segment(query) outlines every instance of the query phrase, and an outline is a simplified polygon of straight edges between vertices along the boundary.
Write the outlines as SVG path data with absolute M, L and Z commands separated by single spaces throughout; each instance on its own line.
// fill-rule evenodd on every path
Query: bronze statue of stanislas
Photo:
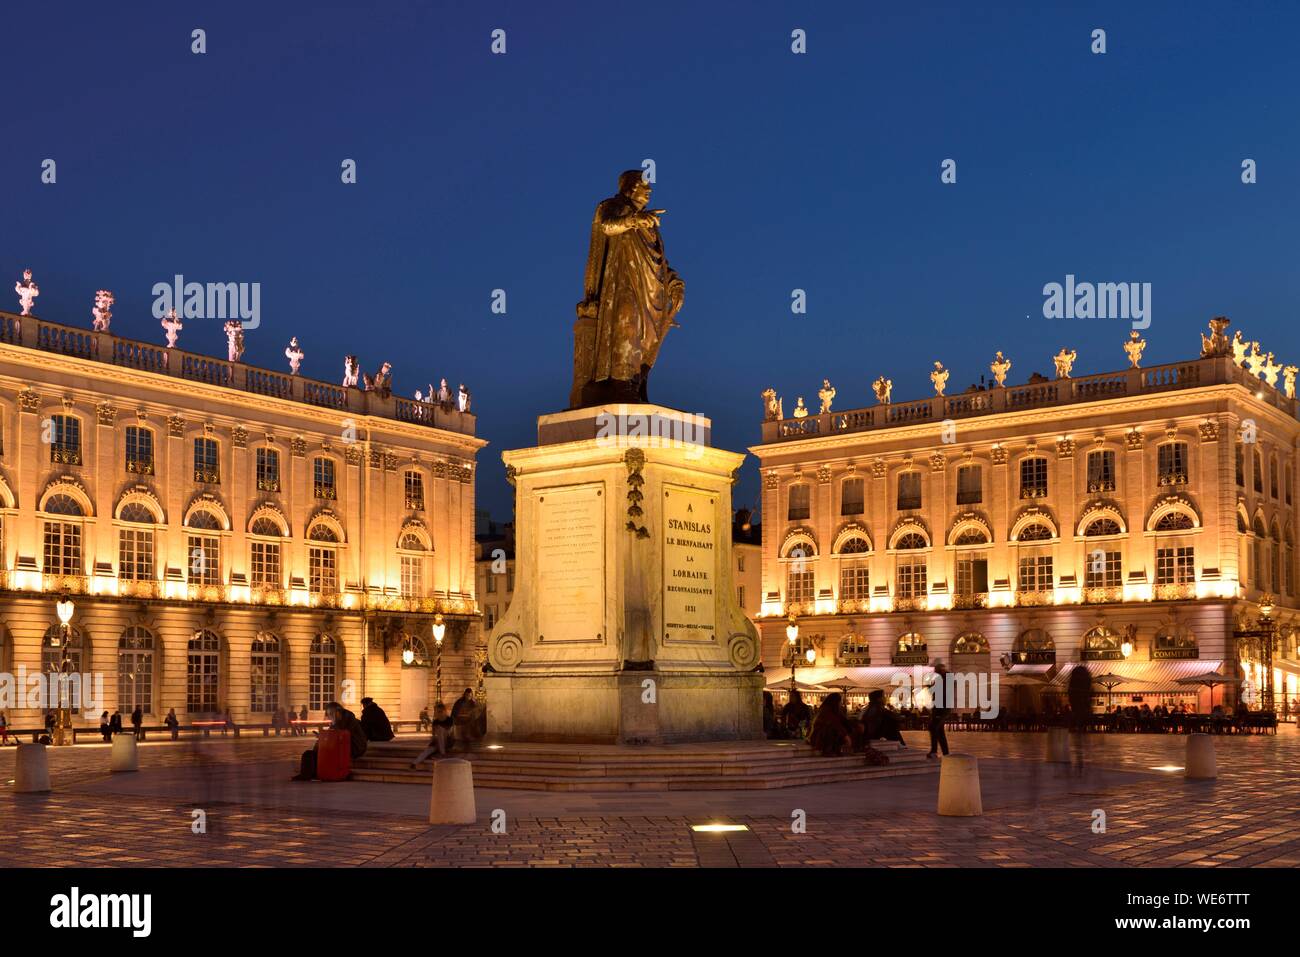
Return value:
M 618 194 L 598 203 L 593 219 L 584 283 L 584 299 L 576 307 L 573 385 L 570 396 L 570 409 L 610 403 L 647 402 L 646 382 L 663 340 L 683 302 L 684 283 L 667 263 L 659 230 L 661 210 L 647 210 L 651 189 L 639 169 L 620 174 Z

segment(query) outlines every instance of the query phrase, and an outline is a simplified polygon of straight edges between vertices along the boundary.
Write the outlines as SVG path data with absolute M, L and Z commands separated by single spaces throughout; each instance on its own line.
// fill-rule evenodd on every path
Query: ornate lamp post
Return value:
M 797 664 L 797 657 L 796 652 L 799 633 L 799 626 L 795 615 L 791 613 L 789 617 L 789 623 L 786 629 L 786 633 L 789 645 L 789 654 L 791 665 L 791 693 L 795 688 L 795 680 Z
M 76 607 L 65 591 L 56 604 L 56 611 L 60 624 L 61 656 L 57 684 L 57 699 L 58 703 L 53 743 L 56 747 L 72 743 L 70 702 L 68 698 L 67 676 L 71 663 L 69 648 L 71 633 L 70 623 Z
M 1261 706 L 1263 711 L 1274 711 L 1273 661 L 1274 645 L 1277 635 L 1277 623 L 1272 617 L 1274 606 L 1274 599 L 1270 594 L 1263 594 L 1259 600 L 1260 616 L 1254 628 L 1245 629 L 1234 631 L 1234 637 L 1247 639 L 1259 649 L 1259 656 L 1263 671 L 1263 678 L 1261 692 Z
M 441 689 L 441 651 L 446 629 L 442 614 L 438 613 L 435 617 L 432 627 L 432 633 L 435 643 L 435 702 L 442 702 Z

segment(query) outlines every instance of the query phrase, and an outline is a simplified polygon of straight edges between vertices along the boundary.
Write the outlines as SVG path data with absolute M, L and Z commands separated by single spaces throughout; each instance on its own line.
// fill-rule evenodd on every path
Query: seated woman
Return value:
M 902 747 L 906 747 L 895 714 L 887 707 L 883 691 L 878 689 L 870 692 L 868 705 L 864 717 L 866 743 L 869 747 L 872 740 L 880 739 L 896 741 Z
M 853 734 L 841 710 L 842 694 L 835 692 L 826 696 L 813 721 L 809 742 L 813 749 L 820 752 L 823 756 L 840 756 L 846 744 L 851 752 L 853 745 Z
M 414 770 L 420 764 L 432 756 L 446 756 L 450 751 L 454 729 L 453 721 L 448 712 L 444 703 L 440 701 L 435 704 L 434 716 L 431 722 L 431 736 L 429 744 L 411 764 L 410 768 Z
M 800 727 L 812 721 L 811 711 L 807 704 L 803 702 L 801 694 L 797 689 L 792 689 L 789 700 L 782 710 L 781 715 L 782 722 L 791 737 L 801 736 Z

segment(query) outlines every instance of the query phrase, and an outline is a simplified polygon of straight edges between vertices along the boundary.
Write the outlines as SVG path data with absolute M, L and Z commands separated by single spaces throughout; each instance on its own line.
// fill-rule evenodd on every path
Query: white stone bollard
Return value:
M 471 764 L 466 759 L 444 758 L 434 764 L 429 820 L 430 824 L 474 824 L 477 818 Z
M 1069 733 L 1067 729 L 1062 727 L 1053 727 L 1048 729 L 1047 736 L 1047 756 L 1046 760 L 1050 763 L 1070 763 L 1069 744 Z
M 46 744 L 23 744 L 19 743 L 17 747 L 14 789 L 16 793 L 34 793 L 51 791 Z
M 137 742 L 133 733 L 119 733 L 113 735 L 110 763 L 110 771 L 115 772 L 138 771 L 138 763 Z
M 977 758 L 973 755 L 951 754 L 942 758 L 939 787 L 938 812 L 939 816 L 982 816 L 982 805 Z
M 1188 735 L 1185 765 L 1185 775 L 1187 779 L 1207 780 L 1217 778 L 1217 765 L 1213 739 L 1211 735 L 1202 733 Z

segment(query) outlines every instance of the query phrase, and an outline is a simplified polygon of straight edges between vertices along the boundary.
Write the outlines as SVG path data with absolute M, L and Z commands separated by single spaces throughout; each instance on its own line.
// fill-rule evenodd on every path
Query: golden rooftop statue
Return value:
M 598 204 L 593 218 L 582 300 L 578 305 L 574 333 L 574 377 L 570 397 L 570 409 L 615 402 L 645 402 L 647 379 L 667 331 L 677 324 L 675 318 L 683 303 L 684 283 L 667 263 L 659 230 L 662 209 L 647 209 L 651 190 L 640 169 L 620 174 L 617 194 Z

